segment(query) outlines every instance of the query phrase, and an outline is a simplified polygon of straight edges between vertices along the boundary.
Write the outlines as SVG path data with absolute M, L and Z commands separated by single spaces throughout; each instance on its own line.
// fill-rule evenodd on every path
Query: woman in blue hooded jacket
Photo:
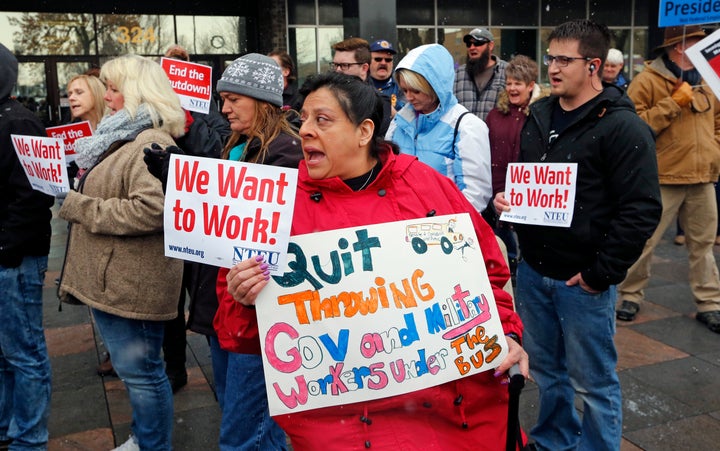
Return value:
M 396 143 L 402 152 L 417 156 L 419 160 L 429 165 L 447 177 L 451 178 L 478 212 L 483 212 L 492 196 L 491 157 L 487 125 L 474 114 L 465 114 L 469 111 L 458 102 L 453 92 L 453 84 L 455 75 L 453 58 L 443 46 L 438 44 L 429 44 L 412 49 L 398 64 L 395 76 L 407 99 L 405 106 L 397 113 L 388 130 L 385 138 Z

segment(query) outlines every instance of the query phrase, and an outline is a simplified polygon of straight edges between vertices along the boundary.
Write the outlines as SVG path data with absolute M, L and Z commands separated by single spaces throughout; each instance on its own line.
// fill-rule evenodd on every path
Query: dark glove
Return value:
M 157 143 L 152 143 L 151 148 L 144 148 L 144 160 L 150 173 L 161 181 L 164 194 L 166 192 L 166 188 L 170 157 L 171 154 L 175 154 L 184 155 L 184 152 L 178 146 L 169 146 L 164 149 Z

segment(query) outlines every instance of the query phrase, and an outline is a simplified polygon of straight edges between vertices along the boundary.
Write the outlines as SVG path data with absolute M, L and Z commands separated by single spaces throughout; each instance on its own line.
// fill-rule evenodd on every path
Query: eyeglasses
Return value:
M 471 40 L 473 39 L 466 41 L 466 47 L 469 48 L 473 46 L 478 47 L 480 47 L 489 43 L 489 41 L 483 40 L 484 41 L 476 40 Z
M 589 57 L 571 57 L 559 55 L 556 56 L 547 54 L 549 55 L 544 55 L 543 60 L 544 65 L 549 66 L 554 62 L 559 67 L 567 67 L 572 61 L 578 60 L 589 61 L 593 59 Z
M 338 68 L 343 71 L 347 71 L 351 66 L 356 65 L 362 65 L 366 63 L 340 63 L 330 62 L 329 65 L 331 70 L 337 70 Z
M 378 63 L 383 61 L 387 63 L 391 63 L 393 60 L 393 58 L 391 57 L 374 57 L 373 60 Z

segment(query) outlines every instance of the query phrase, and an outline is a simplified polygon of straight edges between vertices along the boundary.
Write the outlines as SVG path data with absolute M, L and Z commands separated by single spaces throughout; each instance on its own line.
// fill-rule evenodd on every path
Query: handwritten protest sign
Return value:
M 717 30 L 694 45 L 684 51 L 695 67 L 700 73 L 703 79 L 708 85 L 716 97 L 720 98 L 720 30 Z
M 66 160 L 69 163 L 75 160 L 75 141 L 79 138 L 92 136 L 92 132 L 89 121 L 81 121 L 83 122 L 74 123 L 67 125 L 46 128 L 46 132 L 49 137 L 62 139 L 64 143 L 64 149 Z
M 161 58 L 161 66 L 169 77 L 173 90 L 178 94 L 183 108 L 190 111 L 194 111 L 206 114 L 209 112 L 211 97 L 212 67 L 204 65 L 168 58 Z
M 173 154 L 169 164 L 164 220 L 166 256 L 224 267 L 230 267 L 242 260 L 260 255 L 264 256 L 272 275 L 281 273 L 285 263 L 292 219 L 297 181 L 297 169 Z
M 256 304 L 270 413 L 274 415 L 386 397 L 427 388 L 497 367 L 507 355 L 507 345 L 473 226 L 468 213 L 342 229 L 291 237 L 286 274 L 274 277 L 259 295 Z
M 54 196 L 58 193 L 69 191 L 69 187 L 63 140 L 57 138 L 17 135 L 12 134 L 11 139 L 17 155 L 22 165 L 28 179 L 33 189 Z
M 500 219 L 504 221 L 528 224 L 563 227 L 569 227 L 572 221 L 576 187 L 577 163 L 511 163 L 508 167 L 506 179 L 505 197 L 510 203 L 511 211 L 502 213 Z

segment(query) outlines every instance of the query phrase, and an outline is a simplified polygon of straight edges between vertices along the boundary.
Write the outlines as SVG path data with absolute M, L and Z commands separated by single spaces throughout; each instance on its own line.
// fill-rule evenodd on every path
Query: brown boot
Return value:
M 96 371 L 99 376 L 113 376 L 117 377 L 117 374 L 114 369 L 112 363 L 109 353 L 104 353 L 104 357 L 102 362 L 97 366 Z

